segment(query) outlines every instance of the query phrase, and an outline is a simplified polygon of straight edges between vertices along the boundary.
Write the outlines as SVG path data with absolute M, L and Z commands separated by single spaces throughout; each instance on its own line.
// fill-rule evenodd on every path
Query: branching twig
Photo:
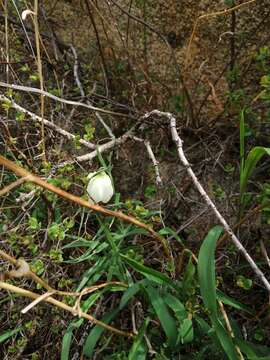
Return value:
M 78 68 L 78 56 L 75 48 L 71 45 L 71 49 L 74 57 L 74 64 L 73 71 L 75 80 L 80 92 L 82 99 L 85 98 L 85 93 L 79 77 Z M 95 112 L 95 115 L 107 132 L 112 139 L 115 139 L 115 137 L 111 129 L 110 128 L 105 122 L 100 115 L 99 112 Z M 85 101 L 88 105 L 92 105 L 89 100 Z
M 254 272 L 265 286 L 265 287 L 270 293 L 270 284 L 263 273 L 259 268 L 238 239 L 229 225 L 220 213 L 210 198 L 201 185 L 191 167 L 184 153 L 183 148 L 183 143 L 177 132 L 176 127 L 176 120 L 174 116 L 170 113 L 161 112 L 157 110 L 155 110 L 145 115 L 146 118 L 152 115 L 165 116 L 170 122 L 170 126 L 172 137 L 176 145 L 179 157 L 180 160 L 185 167 L 195 186 L 207 204 L 212 210 L 219 221 L 223 226 L 225 230 L 229 235 L 237 249 L 241 252 L 246 259 L 250 265 Z
M 92 161 L 98 154 L 98 152 L 101 153 L 108 150 L 114 148 L 112 147 L 118 146 L 124 143 L 129 139 L 130 135 L 133 131 L 133 129 L 131 129 L 128 131 L 120 137 L 116 139 L 114 139 L 104 144 L 98 146 L 98 150 L 95 150 L 90 153 L 85 154 L 74 158 L 73 160 L 69 160 L 61 163 L 53 167 L 51 171 L 52 173 L 57 169 L 70 164 L 78 163 L 86 161 Z
M 74 57 L 74 63 L 73 72 L 76 83 L 80 91 L 82 98 L 86 97 L 85 96 L 85 93 L 80 80 L 78 73 L 78 69 L 79 65 L 78 62 L 78 58 L 76 50 L 72 44 L 70 47 Z
M 18 179 L 5 187 L 4 188 L 0 190 L 0 196 L 2 196 L 6 194 L 16 187 L 20 186 L 20 185 L 26 181 L 27 181 L 28 177 L 23 177 L 19 179 Z

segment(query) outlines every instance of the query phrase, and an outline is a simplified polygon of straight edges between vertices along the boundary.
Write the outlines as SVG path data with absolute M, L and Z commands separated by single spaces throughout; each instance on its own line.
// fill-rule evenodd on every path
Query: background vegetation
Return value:
M 269 326 L 269 261 L 270 187 L 269 181 L 270 91 L 270 45 L 269 40 L 270 8 L 267 0 L 178 1 L 174 0 L 87 0 L 75 1 L 1 0 L 0 5 L 0 170 L 0 358 L 9 359 L 156 359 L 270 359 Z M 102 168 L 112 175 L 115 189 L 114 198 L 104 207 L 90 205 L 86 191 L 88 173 Z

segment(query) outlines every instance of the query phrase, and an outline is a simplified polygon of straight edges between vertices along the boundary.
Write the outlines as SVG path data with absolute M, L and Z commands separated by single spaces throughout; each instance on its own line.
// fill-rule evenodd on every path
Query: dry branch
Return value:
M 41 117 L 30 111 L 26 109 L 4 95 L 0 94 L 0 100 L 4 101 L 8 101 L 13 108 L 29 116 L 34 120 L 40 122 L 38 123 L 42 123 L 42 117 Z M 64 136 L 68 139 L 71 140 L 75 140 L 76 136 L 71 133 L 65 130 L 48 120 L 44 118 L 43 119 L 44 125 L 45 125 L 49 128 Z M 79 139 L 78 142 L 86 147 L 91 149 L 95 149 L 96 145 L 87 141 L 83 139 Z
M 237 249 L 242 253 L 255 273 L 264 285 L 270 294 L 270 284 L 261 270 L 260 270 L 255 262 L 241 243 L 227 222 L 220 213 L 200 183 L 192 169 L 184 153 L 183 148 L 183 143 L 177 132 L 176 127 L 176 120 L 174 116 L 170 113 L 163 112 L 155 110 L 145 115 L 145 119 L 152 115 L 165 116 L 169 120 L 170 124 L 169 124 L 173 141 L 175 142 L 177 149 L 179 158 L 183 165 L 185 167 L 195 186 L 205 201 L 208 206 L 210 207 L 220 223 L 222 224 L 225 230 L 228 234 L 232 240 Z
M 132 117 L 131 115 L 127 114 L 114 112 L 109 110 L 99 108 L 80 102 L 69 100 L 64 99 L 56 96 L 48 92 L 41 90 L 37 88 L 23 86 L 12 84 L 8 84 L 0 81 L 0 87 L 9 88 L 15 90 L 23 91 L 29 93 L 36 93 L 50 98 L 56 101 L 70 105 L 83 107 L 91 110 L 107 114 L 119 116 L 124 117 Z
M 161 243 L 167 256 L 172 259 L 172 256 L 167 241 L 161 236 L 157 233 L 149 226 L 141 222 L 135 218 L 118 211 L 113 211 L 105 208 L 99 205 L 90 204 L 90 202 L 83 199 L 79 197 L 69 193 L 43 180 L 37 176 L 29 172 L 23 168 L 19 166 L 13 162 L 0 155 L 0 164 L 1 164 L 16 174 L 21 177 L 28 177 L 28 181 L 30 181 L 39 186 L 55 193 L 61 197 L 64 198 L 81 206 L 102 214 L 105 216 L 110 216 L 115 217 L 139 227 L 147 231 L 153 238 Z
M 129 332 L 125 332 L 123 331 L 106 324 L 101 321 L 96 319 L 92 316 L 84 312 L 80 312 L 80 316 L 90 321 L 91 322 L 119 335 L 127 337 L 133 337 L 134 335 L 133 333 Z M 33 299 L 33 300 L 40 299 L 40 295 L 13 285 L 0 281 L 0 288 L 20 295 L 26 297 Z M 79 316 L 78 312 L 73 308 L 62 302 L 53 298 L 54 297 L 48 296 L 50 297 L 45 297 L 41 298 L 41 300 L 52 304 L 58 307 L 71 313 L 75 316 Z

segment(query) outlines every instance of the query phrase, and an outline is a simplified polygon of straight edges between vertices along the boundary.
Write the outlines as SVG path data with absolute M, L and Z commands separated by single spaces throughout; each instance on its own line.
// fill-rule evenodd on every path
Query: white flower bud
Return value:
M 36 14 L 32 11 L 28 9 L 26 11 L 25 9 L 22 13 L 22 20 L 25 21 L 28 15 L 33 14 L 33 15 Z
M 103 171 L 101 172 L 96 173 L 98 172 L 91 173 L 88 175 L 89 181 L 87 188 L 87 192 L 89 196 L 91 203 L 91 200 L 95 202 L 96 203 L 102 202 L 107 204 L 114 194 L 114 190 L 111 178 L 110 177 L 107 173 Z

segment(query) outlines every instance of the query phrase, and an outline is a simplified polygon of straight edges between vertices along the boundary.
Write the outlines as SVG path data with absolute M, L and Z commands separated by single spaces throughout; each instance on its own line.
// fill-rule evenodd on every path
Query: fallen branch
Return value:
M 158 165 L 159 165 L 158 161 L 156 159 L 154 154 L 150 143 L 148 140 L 144 140 L 135 136 L 129 136 L 136 141 L 141 142 L 143 142 L 145 146 L 148 153 L 149 157 L 153 164 L 156 176 L 156 182 L 157 186 L 161 186 L 162 184 L 162 180 L 160 174 Z
M 184 153 L 183 148 L 183 143 L 177 132 L 176 127 L 176 120 L 174 116 L 170 113 L 163 112 L 155 110 L 145 115 L 145 119 L 146 118 L 152 115 L 165 116 L 170 122 L 170 127 L 172 138 L 176 145 L 178 153 L 179 158 L 183 165 L 186 169 L 194 184 L 197 189 L 205 201 L 208 206 L 209 206 L 232 240 L 237 249 L 241 252 L 246 259 L 250 265 L 254 272 L 265 286 L 269 293 L 270 291 L 270 284 L 263 273 L 258 267 L 257 265 L 234 233 L 232 229 L 220 213 L 198 180 L 189 163 Z

